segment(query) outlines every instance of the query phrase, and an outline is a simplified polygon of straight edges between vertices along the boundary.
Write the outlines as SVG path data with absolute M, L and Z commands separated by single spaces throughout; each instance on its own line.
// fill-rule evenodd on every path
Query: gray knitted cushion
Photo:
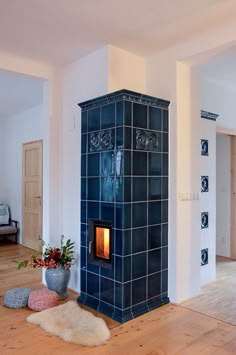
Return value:
M 14 288 L 6 292 L 4 299 L 4 304 L 6 307 L 13 308 L 19 308 L 26 307 L 28 302 L 28 298 L 31 292 L 31 289 L 29 288 Z

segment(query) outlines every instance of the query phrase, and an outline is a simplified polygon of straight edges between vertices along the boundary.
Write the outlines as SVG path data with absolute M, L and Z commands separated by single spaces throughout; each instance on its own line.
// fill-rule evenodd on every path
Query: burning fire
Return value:
M 96 246 L 97 256 L 104 259 L 110 259 L 110 232 L 109 228 L 96 227 Z

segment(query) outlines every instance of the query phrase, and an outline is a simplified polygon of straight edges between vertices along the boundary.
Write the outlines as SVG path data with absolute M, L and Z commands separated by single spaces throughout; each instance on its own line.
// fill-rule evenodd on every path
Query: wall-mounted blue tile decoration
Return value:
M 207 264 L 208 264 L 208 248 L 204 249 L 202 249 L 201 252 L 201 266 L 203 266 Z
M 201 155 L 204 156 L 208 156 L 208 140 L 206 139 L 201 139 L 201 147 L 200 145 L 201 151 Z
M 208 212 L 202 212 L 201 215 L 201 229 L 208 228 L 209 220 Z
M 209 190 L 209 177 L 207 176 L 201 176 L 201 192 L 208 192 Z
M 82 110 L 81 121 L 81 250 L 81 293 L 78 301 L 95 309 L 120 322 L 124 322 L 155 308 L 169 302 L 168 293 L 168 150 L 168 101 L 126 90 L 122 90 L 79 104 Z M 112 261 L 109 269 L 91 262 L 89 244 L 90 240 L 88 226 L 89 219 L 106 221 L 112 223 Z

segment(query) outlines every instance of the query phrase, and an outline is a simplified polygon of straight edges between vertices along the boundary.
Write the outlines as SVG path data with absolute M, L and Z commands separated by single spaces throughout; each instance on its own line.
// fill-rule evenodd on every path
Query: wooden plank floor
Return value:
M 44 355 L 59 354 L 65 355 L 86 354 L 102 354 L 123 355 L 136 354 L 153 355 L 176 354 L 181 355 L 206 354 L 213 354 L 220 355 L 236 353 L 236 327 L 218 320 L 183 307 L 170 304 L 155 310 L 122 325 L 112 322 L 108 325 L 111 329 L 111 339 L 101 346 L 92 348 L 63 342 L 58 338 L 47 333 L 37 326 L 27 323 L 25 319 L 32 312 L 27 308 L 16 310 L 9 309 L 2 306 L 4 293 L 12 287 L 28 286 L 38 289 L 41 279 L 40 270 L 33 270 L 29 268 L 16 272 L 12 259 L 24 257 L 31 254 L 30 250 L 18 245 L 0 243 L 0 334 L 0 354 Z M 71 291 L 68 299 L 76 299 L 77 294 Z
M 217 256 L 216 273 L 216 281 L 209 284 L 205 285 L 202 289 L 201 295 L 185 302 L 181 304 L 183 306 L 214 318 L 218 319 L 236 326 L 236 261 L 232 260 L 228 258 Z

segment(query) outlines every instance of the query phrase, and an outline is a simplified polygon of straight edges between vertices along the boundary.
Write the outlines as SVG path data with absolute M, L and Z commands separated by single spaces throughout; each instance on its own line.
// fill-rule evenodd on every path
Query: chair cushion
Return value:
M 26 307 L 27 305 L 29 296 L 31 292 L 31 289 L 29 288 L 14 288 L 6 292 L 4 299 L 4 305 L 9 308 L 19 308 Z
M 58 294 L 54 291 L 43 289 L 44 290 L 40 290 L 32 291 L 28 300 L 28 307 L 33 310 L 36 311 L 41 311 L 46 309 L 52 307 L 56 306 L 58 303 Z
M 0 228 L 0 235 L 6 235 L 13 234 L 17 233 L 17 228 L 15 226 L 11 225 L 4 226 L 6 225 L 1 225 Z
M 5 204 L 0 204 L 0 225 L 5 225 L 9 224 L 9 207 Z

